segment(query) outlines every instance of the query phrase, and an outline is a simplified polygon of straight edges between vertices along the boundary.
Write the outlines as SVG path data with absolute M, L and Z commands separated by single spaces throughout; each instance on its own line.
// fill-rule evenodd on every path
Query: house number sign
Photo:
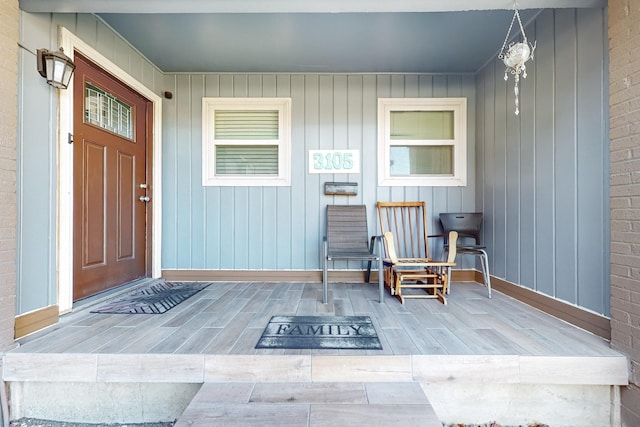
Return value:
M 309 150 L 309 173 L 315 174 L 320 173 L 360 173 L 360 150 Z

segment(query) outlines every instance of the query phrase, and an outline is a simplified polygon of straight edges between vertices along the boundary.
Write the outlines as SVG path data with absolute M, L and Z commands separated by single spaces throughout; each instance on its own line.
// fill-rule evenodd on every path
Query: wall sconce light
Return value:
M 73 72 L 76 67 L 71 58 L 65 55 L 62 46 L 59 51 L 52 51 L 45 49 L 37 49 L 37 66 L 39 74 L 46 78 L 48 84 L 57 88 L 66 89 L 70 82 Z

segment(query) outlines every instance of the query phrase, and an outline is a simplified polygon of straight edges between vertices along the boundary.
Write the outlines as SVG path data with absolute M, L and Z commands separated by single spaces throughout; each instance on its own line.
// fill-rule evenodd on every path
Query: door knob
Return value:
M 145 203 L 150 201 L 150 197 L 148 196 L 140 196 L 139 199 L 141 202 L 145 202 Z

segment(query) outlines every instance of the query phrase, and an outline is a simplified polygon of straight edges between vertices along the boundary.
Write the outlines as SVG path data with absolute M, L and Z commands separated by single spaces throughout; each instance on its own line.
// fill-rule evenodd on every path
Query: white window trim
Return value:
M 467 98 L 378 98 L 378 186 L 467 186 Z M 390 115 L 391 111 L 454 111 L 454 138 L 452 144 L 445 144 L 454 146 L 454 174 L 450 176 L 435 175 L 431 176 L 392 176 L 390 170 L 390 140 L 389 136 L 390 130 Z M 421 141 L 418 145 L 425 145 L 429 144 L 442 145 L 436 141 Z
M 203 97 L 202 119 L 203 123 L 202 160 L 202 186 L 291 186 L 291 98 L 221 98 Z M 279 139 L 273 141 L 278 147 L 278 167 L 279 171 L 277 176 L 215 175 L 215 146 L 214 117 L 216 109 L 224 109 L 279 110 Z M 243 143 L 243 141 L 232 141 L 232 144 Z M 245 144 L 252 141 L 244 141 Z M 229 141 L 223 143 L 228 145 Z

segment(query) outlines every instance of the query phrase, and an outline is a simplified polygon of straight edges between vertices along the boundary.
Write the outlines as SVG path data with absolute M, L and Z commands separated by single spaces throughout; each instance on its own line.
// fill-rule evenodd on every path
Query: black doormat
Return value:
M 381 350 L 382 346 L 369 316 L 273 316 L 264 331 L 255 348 L 307 349 L 348 349 Z
M 94 309 L 90 313 L 119 314 L 160 314 L 169 310 L 197 293 L 211 284 L 211 282 L 157 282 L 115 298 Z

